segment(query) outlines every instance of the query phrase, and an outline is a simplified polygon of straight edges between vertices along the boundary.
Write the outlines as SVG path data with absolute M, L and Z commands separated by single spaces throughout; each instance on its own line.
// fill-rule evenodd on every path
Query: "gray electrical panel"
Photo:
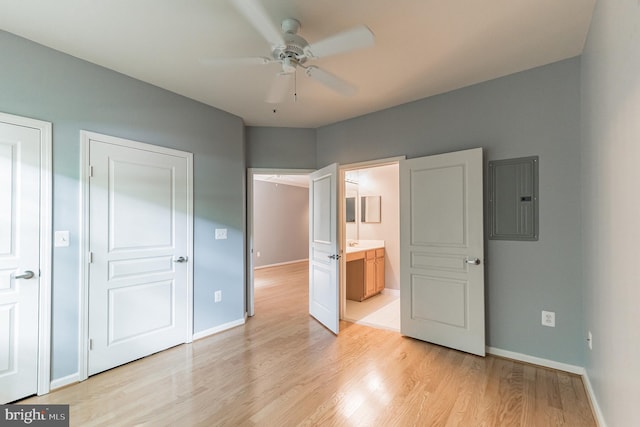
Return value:
M 489 161 L 489 214 L 490 222 L 489 239 L 501 240 L 538 241 L 538 156 L 493 161 Z

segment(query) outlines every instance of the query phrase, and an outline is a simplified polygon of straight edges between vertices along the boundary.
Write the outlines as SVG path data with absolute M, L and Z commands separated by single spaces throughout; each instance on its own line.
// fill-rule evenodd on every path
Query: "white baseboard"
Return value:
M 212 328 L 193 334 L 193 341 L 198 340 L 223 331 L 245 324 L 246 315 L 243 318 L 223 324 L 216 327 Z
M 50 381 L 50 391 L 75 383 L 80 382 L 80 373 L 75 373 L 70 375 L 57 379 Z
M 398 298 L 400 295 L 400 291 L 401 290 L 397 289 L 384 288 L 381 293 L 385 295 L 397 296 Z
M 606 427 L 607 425 L 605 421 L 604 416 L 601 410 L 596 398 L 588 375 L 585 370 L 585 374 L 581 377 L 583 377 L 583 382 L 584 382 L 588 397 L 589 398 L 592 410 L 596 418 L 596 421 L 599 427 Z
M 309 258 L 304 258 L 306 259 L 301 259 L 297 260 L 282 262 L 283 263 L 278 263 L 254 267 L 254 270 L 256 270 L 273 267 L 280 266 L 281 266 L 303 262 L 307 262 Z
M 579 366 L 567 364 L 537 357 L 492 347 L 486 346 L 486 352 L 490 354 L 516 360 L 532 364 L 550 368 L 559 370 L 583 376 L 586 374 L 585 369 Z

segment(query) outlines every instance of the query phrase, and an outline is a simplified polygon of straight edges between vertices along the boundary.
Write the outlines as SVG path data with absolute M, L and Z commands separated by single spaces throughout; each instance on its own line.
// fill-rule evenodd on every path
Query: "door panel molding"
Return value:
M 401 235 L 401 334 L 483 356 L 485 352 L 484 295 L 484 257 L 482 164 L 482 148 L 406 160 L 400 165 Z
M 22 126 L 38 130 L 40 137 L 40 214 L 39 237 L 40 241 L 39 252 L 39 286 L 38 309 L 39 313 L 38 328 L 38 359 L 37 394 L 41 395 L 49 392 L 51 388 L 51 304 L 52 256 L 52 123 L 41 120 L 18 116 L 0 112 L 0 121 L 8 124 Z
M 80 130 L 80 147 L 81 169 L 80 174 L 81 190 L 80 201 L 81 211 L 80 248 L 81 259 L 80 268 L 79 312 L 80 318 L 78 356 L 79 369 L 79 381 L 87 379 L 89 375 L 89 362 L 88 358 L 89 344 L 89 295 L 88 291 L 89 281 L 89 266 L 91 255 L 89 251 L 90 246 L 89 223 L 89 210 L 90 202 L 89 195 L 91 171 L 90 158 L 90 144 L 92 140 L 108 144 L 173 156 L 185 159 L 187 171 L 186 175 L 187 195 L 186 211 L 187 223 L 187 259 L 193 260 L 193 154 L 188 152 L 88 131 Z M 189 263 L 187 270 L 187 302 L 186 343 L 192 342 L 193 338 L 193 263 Z M 119 265 L 125 270 L 119 270 L 125 274 L 135 274 L 135 265 Z M 156 264 L 163 260 L 145 260 Z M 159 264 L 158 269 L 164 269 Z

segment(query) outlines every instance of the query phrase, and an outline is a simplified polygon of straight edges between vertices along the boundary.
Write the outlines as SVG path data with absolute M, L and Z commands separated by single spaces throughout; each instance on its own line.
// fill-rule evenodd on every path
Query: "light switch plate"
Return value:
M 222 229 L 217 229 L 216 227 L 215 232 L 215 238 L 216 240 L 227 239 L 227 230 L 226 228 Z
M 68 247 L 69 245 L 69 231 L 55 231 L 54 236 L 54 246 L 57 247 Z

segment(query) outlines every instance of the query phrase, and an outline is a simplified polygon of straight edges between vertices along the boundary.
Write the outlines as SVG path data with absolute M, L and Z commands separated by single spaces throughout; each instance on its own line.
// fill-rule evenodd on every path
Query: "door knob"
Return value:
M 480 259 L 476 258 L 466 258 L 467 265 L 468 264 L 475 265 L 479 265 L 480 263 Z
M 14 276 L 15 279 L 28 279 L 26 280 L 33 278 L 35 275 L 33 271 L 28 270 L 23 273 L 24 274 Z
M 179 257 L 175 259 L 174 258 L 174 262 L 179 263 L 183 263 L 187 261 L 187 259 L 188 258 L 181 256 Z
M 332 259 L 337 260 L 341 258 L 341 255 L 337 254 L 332 254 L 334 255 L 328 255 L 328 258 Z

